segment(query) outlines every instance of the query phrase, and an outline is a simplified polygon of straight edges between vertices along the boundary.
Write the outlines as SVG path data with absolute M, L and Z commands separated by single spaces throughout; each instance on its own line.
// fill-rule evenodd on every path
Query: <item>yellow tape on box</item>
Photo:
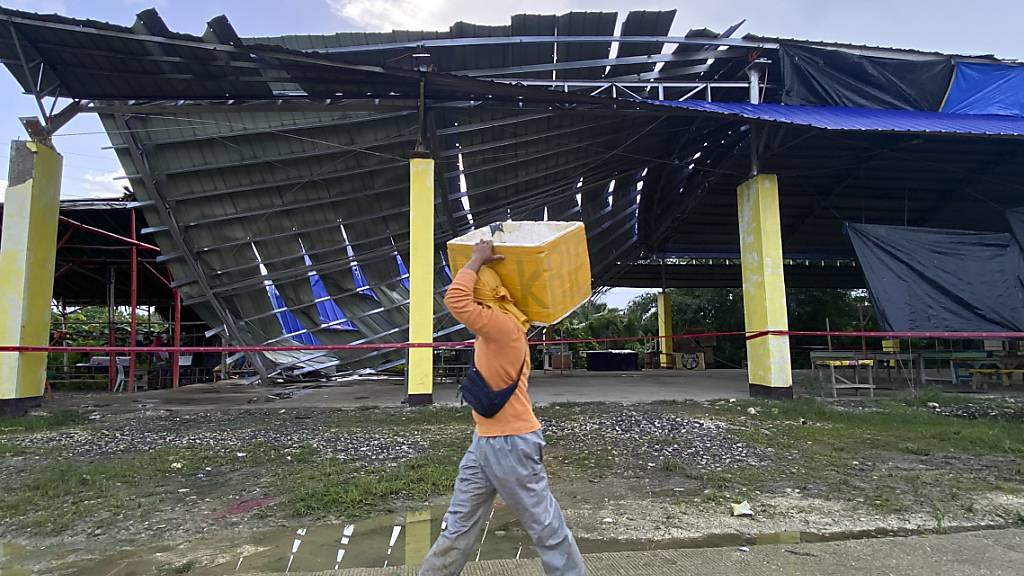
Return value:
M 505 256 L 505 260 L 491 265 L 498 274 L 520 308 L 535 325 L 545 326 L 558 323 L 591 297 L 591 271 L 584 224 L 577 222 L 519 222 L 509 221 L 479 229 L 448 242 L 447 246 L 450 265 L 453 275 L 470 259 L 473 245 L 481 239 L 494 240 L 497 253 Z

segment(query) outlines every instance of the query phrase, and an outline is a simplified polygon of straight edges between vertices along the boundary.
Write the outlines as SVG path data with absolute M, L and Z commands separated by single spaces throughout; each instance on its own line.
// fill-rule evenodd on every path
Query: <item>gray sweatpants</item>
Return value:
M 565 522 L 561 509 L 551 493 L 543 460 L 544 439 L 540 430 L 518 436 L 486 437 L 475 436 L 460 465 L 453 496 L 447 514 L 447 525 L 431 549 L 418 572 L 420 576 L 459 575 L 479 544 L 482 529 L 488 517 L 496 495 L 500 495 L 507 505 L 517 514 L 524 529 L 530 536 L 539 554 L 545 573 L 549 576 L 585 576 L 586 570 L 579 549 Z

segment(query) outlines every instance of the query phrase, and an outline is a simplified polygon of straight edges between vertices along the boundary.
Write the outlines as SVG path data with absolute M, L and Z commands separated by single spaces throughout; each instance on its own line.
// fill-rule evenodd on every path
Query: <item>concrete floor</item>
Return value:
M 1024 530 L 1011 529 L 946 535 L 860 540 L 829 543 L 755 546 L 746 551 L 730 548 L 605 553 L 585 556 L 590 576 L 686 576 L 690 575 L 757 576 L 883 575 L 918 576 L 1021 575 L 1024 564 Z M 537 560 L 498 560 L 468 564 L 463 574 L 467 576 L 531 576 L 543 574 Z M 317 576 L 410 576 L 416 573 L 413 567 L 403 566 L 383 569 L 356 569 L 317 573 Z
M 57 405 L 71 408 L 90 407 L 113 411 L 143 408 L 193 410 L 235 409 L 276 407 L 285 408 L 315 407 L 338 408 L 370 405 L 383 406 L 400 406 L 406 392 L 400 378 L 380 378 L 274 387 L 247 386 L 233 381 L 188 386 L 173 390 L 159 390 L 127 394 L 58 392 Z M 741 398 L 747 397 L 746 371 L 742 370 L 666 371 L 659 370 L 629 373 L 597 373 L 578 371 L 565 375 L 536 373 L 531 377 L 529 390 L 535 403 L 570 402 L 648 402 L 658 400 Z M 435 386 L 435 404 L 453 404 L 457 402 L 455 383 L 446 383 Z M 278 399 L 270 395 L 290 393 L 291 397 Z

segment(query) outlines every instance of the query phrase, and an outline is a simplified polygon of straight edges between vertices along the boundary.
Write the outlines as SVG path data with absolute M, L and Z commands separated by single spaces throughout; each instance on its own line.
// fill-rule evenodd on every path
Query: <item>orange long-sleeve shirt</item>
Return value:
M 528 379 L 531 368 L 526 337 L 523 327 L 509 314 L 483 306 L 474 300 L 473 293 L 477 278 L 476 272 L 463 267 L 453 280 L 445 296 L 445 303 L 455 318 L 476 335 L 474 355 L 475 365 L 489 386 L 496 390 L 510 385 L 518 375 L 525 357 L 526 361 L 517 389 L 500 412 L 490 419 L 473 412 L 478 436 L 492 437 L 524 434 L 542 428 L 534 413 L 528 391 Z

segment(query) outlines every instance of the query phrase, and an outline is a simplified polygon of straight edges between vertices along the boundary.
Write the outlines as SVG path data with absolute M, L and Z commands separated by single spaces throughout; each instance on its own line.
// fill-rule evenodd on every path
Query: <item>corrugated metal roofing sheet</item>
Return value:
M 789 106 L 778 104 L 756 104 L 728 102 L 686 101 L 649 101 L 658 105 L 776 123 L 794 124 L 830 130 L 921 133 L 961 135 L 1024 137 L 1024 118 L 996 116 L 952 114 L 935 112 L 835 107 L 819 107 Z

